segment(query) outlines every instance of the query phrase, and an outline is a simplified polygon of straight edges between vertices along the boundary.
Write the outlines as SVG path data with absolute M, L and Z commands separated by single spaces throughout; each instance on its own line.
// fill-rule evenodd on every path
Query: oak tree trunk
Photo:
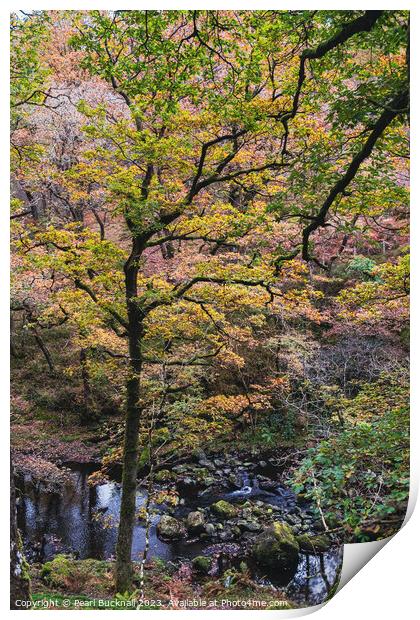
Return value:
M 137 265 L 128 263 L 126 270 L 126 285 L 128 320 L 128 335 L 130 366 L 130 375 L 126 384 L 127 397 L 123 460 L 122 489 L 118 535 L 116 551 L 115 587 L 117 592 L 124 593 L 131 590 L 133 573 L 131 559 L 131 554 L 135 516 L 138 462 L 139 427 L 141 411 L 139 400 L 140 396 L 140 376 L 142 367 L 141 354 L 141 340 L 143 333 L 142 317 L 136 305 L 135 299 L 137 292 Z

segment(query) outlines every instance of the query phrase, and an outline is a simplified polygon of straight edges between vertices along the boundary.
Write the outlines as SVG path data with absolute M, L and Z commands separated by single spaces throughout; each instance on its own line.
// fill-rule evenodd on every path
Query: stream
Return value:
M 22 533 L 27 557 L 31 562 L 46 562 L 59 553 L 70 553 L 79 559 L 90 558 L 108 560 L 113 558 L 117 536 L 117 528 L 120 505 L 120 483 L 110 482 L 93 487 L 87 484 L 88 476 L 98 467 L 84 464 L 65 465 L 70 471 L 70 481 L 58 492 L 47 491 L 41 486 L 35 486 L 29 476 L 19 481 L 20 499 L 18 506 L 18 525 Z M 296 573 L 284 588 L 288 596 L 298 604 L 314 605 L 324 600 L 341 569 L 342 555 L 341 549 L 330 549 L 327 553 L 312 555 L 301 553 Z M 184 497 L 176 511 L 177 516 L 184 516 L 198 507 L 208 506 L 216 500 L 225 499 L 232 503 L 241 502 L 250 498 L 268 503 L 286 512 L 295 509 L 296 499 L 292 491 L 281 485 L 268 491 L 261 488 L 253 475 L 243 470 L 241 488 L 229 492 L 211 493 L 201 493 L 196 497 Z M 160 508 L 160 513 L 153 514 L 150 535 L 149 558 L 155 557 L 174 562 L 191 559 L 200 554 L 211 555 L 213 545 L 200 539 L 165 542 L 158 538 L 156 528 L 164 509 Z M 133 560 L 141 560 L 145 541 L 145 527 L 136 521 L 132 553 Z M 137 494 L 136 505 L 139 510 L 146 501 L 146 491 L 139 487 Z

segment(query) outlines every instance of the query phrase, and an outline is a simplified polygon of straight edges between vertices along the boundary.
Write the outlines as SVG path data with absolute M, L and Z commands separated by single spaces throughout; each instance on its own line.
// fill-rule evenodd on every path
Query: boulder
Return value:
M 179 464 L 181 465 L 177 465 L 172 468 L 172 471 L 178 473 L 176 474 L 180 474 L 188 472 L 189 468 L 189 465 L 187 464 Z
M 205 468 L 210 471 L 214 471 L 216 470 L 216 466 L 212 462 L 205 458 L 201 458 L 198 462 L 200 466 L 201 466 Z
M 214 524 L 211 523 L 207 523 L 204 527 L 205 533 L 209 536 L 214 536 L 216 532 L 216 528 Z
M 178 491 L 181 496 L 192 497 L 196 497 L 200 491 L 203 487 L 203 483 L 189 476 L 186 476 L 177 480 L 176 486 Z
M 252 548 L 252 555 L 257 563 L 270 574 L 289 573 L 294 573 L 298 565 L 299 545 L 290 526 L 286 523 L 277 521 L 260 533 L 257 537 Z
M 237 526 L 242 530 L 252 532 L 256 532 L 261 531 L 262 527 L 258 522 L 254 521 L 237 520 Z
M 204 530 L 205 522 L 205 518 L 203 513 L 199 511 L 193 511 L 188 514 L 186 519 L 186 523 L 188 531 L 192 533 L 199 533 Z
M 297 515 L 289 513 L 285 517 L 289 524 L 294 526 L 299 525 L 301 521 Z
M 157 533 L 159 537 L 165 540 L 174 540 L 182 538 L 186 534 L 185 529 L 183 523 L 172 517 L 168 515 L 163 515 L 157 526 Z
M 196 556 L 192 561 L 193 569 L 197 572 L 204 575 L 208 574 L 209 571 L 211 567 L 211 559 L 210 557 L 202 556 Z
M 219 540 L 222 542 L 226 542 L 231 540 L 234 538 L 234 534 L 231 528 L 232 527 L 226 527 L 220 532 L 219 536 Z
M 276 490 L 279 486 L 279 482 L 274 480 L 269 479 L 265 479 L 259 482 L 259 487 L 264 490 L 267 491 L 271 491 Z
M 303 534 L 296 537 L 298 543 L 301 550 L 308 553 L 322 553 L 327 551 L 331 547 L 331 543 L 328 536 L 322 534 L 315 536 L 310 536 L 306 534 Z
M 211 505 L 211 511 L 215 514 L 220 518 L 226 520 L 235 517 L 237 513 L 237 509 L 233 505 L 228 502 L 224 500 L 219 500 L 219 501 Z
M 165 469 L 158 471 L 155 475 L 155 481 L 158 482 L 167 482 L 172 480 L 176 477 L 175 476 L 172 472 L 166 469 Z
M 230 473 L 228 477 L 228 480 L 231 486 L 236 489 L 241 489 L 243 485 L 242 477 L 239 475 L 234 473 Z
M 202 480 L 206 477 L 209 476 L 209 472 L 207 468 L 205 467 L 194 467 L 191 471 L 191 472 L 198 480 Z

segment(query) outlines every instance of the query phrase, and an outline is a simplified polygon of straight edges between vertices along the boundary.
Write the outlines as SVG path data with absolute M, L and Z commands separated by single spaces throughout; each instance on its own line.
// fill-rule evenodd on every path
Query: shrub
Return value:
M 320 507 L 327 524 L 331 528 L 337 528 L 342 534 L 343 542 L 362 542 L 367 540 L 389 536 L 397 531 L 403 520 L 408 500 L 409 490 L 409 415 L 407 407 L 398 407 L 390 410 L 373 420 L 359 422 L 328 440 L 323 441 L 315 448 L 308 451 L 308 455 L 294 475 L 293 484 L 295 492 L 302 492 L 305 488 L 305 495 Z

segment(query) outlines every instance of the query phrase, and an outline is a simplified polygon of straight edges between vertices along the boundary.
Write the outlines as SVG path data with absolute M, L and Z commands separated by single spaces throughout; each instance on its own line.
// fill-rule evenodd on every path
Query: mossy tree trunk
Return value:
M 17 525 L 16 504 L 16 493 L 14 481 L 14 470 L 12 462 L 10 468 L 10 609 L 27 609 L 19 605 L 18 601 L 28 601 L 30 598 L 30 580 L 28 572 L 28 567 L 23 552 L 21 540 Z
M 138 258 L 141 252 L 135 239 L 133 245 L 133 250 L 125 266 L 125 279 L 128 320 L 128 336 L 130 367 L 130 373 L 126 385 L 127 399 L 123 459 L 122 493 L 120 511 L 120 518 L 116 551 L 115 587 L 117 592 L 123 593 L 131 589 L 133 575 L 132 571 L 131 554 L 135 514 L 138 463 L 139 429 L 141 412 L 140 397 L 140 377 L 142 368 L 141 349 L 141 342 L 144 331 L 142 314 L 136 302 L 137 292 Z

